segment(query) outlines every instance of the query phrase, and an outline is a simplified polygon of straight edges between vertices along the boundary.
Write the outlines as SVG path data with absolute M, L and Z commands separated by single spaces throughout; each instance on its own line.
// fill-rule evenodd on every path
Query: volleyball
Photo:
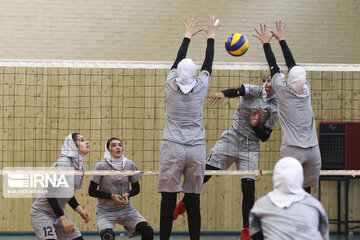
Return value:
M 239 33 L 234 33 L 227 37 L 227 38 L 225 42 L 225 47 L 228 53 L 233 56 L 241 56 L 246 53 L 246 52 L 248 49 L 248 41 L 244 35 Z

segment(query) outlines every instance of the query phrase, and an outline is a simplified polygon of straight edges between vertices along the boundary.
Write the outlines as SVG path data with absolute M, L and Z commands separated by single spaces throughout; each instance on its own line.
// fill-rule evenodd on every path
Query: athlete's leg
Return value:
M 253 179 L 244 178 L 242 179 L 241 180 L 242 190 L 243 196 L 242 207 L 243 223 L 243 227 L 248 228 L 249 226 L 249 217 L 250 211 L 254 204 L 255 198 L 255 180 Z
M 170 237 L 172 229 L 173 221 L 173 213 L 175 209 L 176 203 L 176 197 L 177 193 L 173 193 L 163 192 L 161 193 L 162 197 L 161 201 L 160 218 L 160 240 L 168 240 Z
M 200 194 L 190 193 L 185 193 L 184 200 L 188 217 L 188 226 L 190 238 L 192 240 L 198 240 L 200 237 L 201 220 L 200 207 Z
M 141 234 L 142 236 L 141 240 L 153 240 L 154 236 L 153 228 L 150 226 L 148 222 L 141 222 L 136 225 L 135 230 Z

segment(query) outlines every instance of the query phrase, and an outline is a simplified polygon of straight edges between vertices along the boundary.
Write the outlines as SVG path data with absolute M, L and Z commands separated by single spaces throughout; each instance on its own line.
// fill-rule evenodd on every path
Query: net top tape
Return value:
M 40 67 L 49 68 L 53 67 L 60 68 L 113 68 L 136 69 L 168 69 L 172 66 L 173 62 L 164 62 L 142 61 L 108 61 L 86 60 L 58 60 L 24 59 L 0 59 L 0 67 Z M 267 63 L 237 62 L 214 62 L 213 67 L 214 70 L 269 70 Z M 306 63 L 297 63 L 302 66 L 308 71 L 360 71 L 360 64 L 328 64 Z M 281 70 L 286 70 L 287 68 L 285 64 L 279 64 Z M 201 68 L 200 64 L 197 68 Z

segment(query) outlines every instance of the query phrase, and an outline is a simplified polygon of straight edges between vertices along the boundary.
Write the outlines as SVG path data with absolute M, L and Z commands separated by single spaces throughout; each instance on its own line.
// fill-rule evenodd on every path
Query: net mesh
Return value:
M 157 170 L 160 146 L 164 127 L 165 105 L 165 97 L 164 84 L 170 64 L 150 63 L 85 63 L 63 62 L 59 65 L 41 63 L 5 63 L 0 69 L 0 124 L 2 131 L 0 142 L 1 168 L 8 167 L 50 166 L 60 156 L 60 149 L 65 137 L 71 132 L 79 132 L 91 141 L 91 153 L 85 164 L 87 169 L 92 169 L 96 162 L 103 158 L 104 146 L 106 140 L 114 136 L 123 139 L 125 155 L 136 162 L 139 169 L 150 170 Z M 312 89 L 312 102 L 316 122 L 325 121 L 344 121 L 353 122 L 360 121 L 360 66 L 336 65 L 329 66 L 307 65 L 307 77 Z M 262 78 L 268 75 L 268 69 L 262 64 L 245 64 L 233 65 L 215 64 L 208 95 L 227 88 L 238 87 L 244 83 L 262 85 Z M 232 116 L 237 106 L 238 98 L 226 100 L 213 106 L 204 105 L 204 114 L 203 121 L 206 131 L 206 139 L 207 153 L 212 148 L 222 132 L 232 125 Z M 281 141 L 281 131 L 278 123 L 268 142 L 261 144 L 259 167 L 263 169 L 271 169 L 278 158 Z

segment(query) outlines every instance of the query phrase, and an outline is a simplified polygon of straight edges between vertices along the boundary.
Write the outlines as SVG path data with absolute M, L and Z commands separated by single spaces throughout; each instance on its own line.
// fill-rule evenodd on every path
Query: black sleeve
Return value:
M 212 69 L 212 65 L 214 56 L 214 44 L 215 40 L 212 38 L 208 38 L 207 41 L 207 45 L 205 57 L 201 70 L 206 70 L 211 74 Z
M 270 68 L 271 76 L 272 78 L 276 73 L 280 72 L 280 70 L 276 62 L 276 60 L 271 48 L 270 43 L 264 43 L 263 46 L 266 58 L 267 61 Z
M 294 66 L 296 65 L 295 61 L 291 52 L 285 40 L 282 40 L 279 42 L 285 59 L 286 64 L 289 70 Z
M 76 199 L 75 196 L 71 198 L 68 203 L 72 208 L 72 209 L 76 211 L 76 207 L 80 205 L 79 204 Z
M 178 52 L 177 57 L 172 67 L 170 68 L 172 69 L 177 68 L 178 63 L 183 59 L 186 57 L 187 52 L 190 41 L 190 39 L 185 37 L 183 40 L 183 41 L 180 47 Z
M 97 190 L 98 184 L 93 181 L 91 181 L 90 184 L 88 191 L 89 195 L 92 197 L 107 199 L 111 199 L 111 193 L 107 193 L 102 191 Z
M 269 138 L 271 134 L 272 130 L 263 125 L 262 125 L 258 123 L 255 127 L 252 128 L 254 129 L 256 136 L 257 134 L 257 138 L 258 136 L 262 142 L 266 142 Z
M 262 235 L 262 231 L 260 231 L 255 234 L 251 235 L 251 239 L 256 240 L 263 240 L 264 238 L 263 233 Z
M 228 89 L 221 91 L 224 93 L 225 97 L 232 98 L 240 96 L 244 96 L 245 94 L 245 89 L 244 85 L 240 85 L 242 86 L 239 88 L 234 88 Z
M 64 213 L 60 207 L 58 203 L 57 198 L 47 198 L 47 199 L 55 214 L 57 218 L 58 218 L 64 215 Z
M 140 191 L 140 186 L 139 182 L 134 182 L 136 183 L 131 183 L 131 190 L 129 192 L 129 198 L 134 196 L 138 194 Z

